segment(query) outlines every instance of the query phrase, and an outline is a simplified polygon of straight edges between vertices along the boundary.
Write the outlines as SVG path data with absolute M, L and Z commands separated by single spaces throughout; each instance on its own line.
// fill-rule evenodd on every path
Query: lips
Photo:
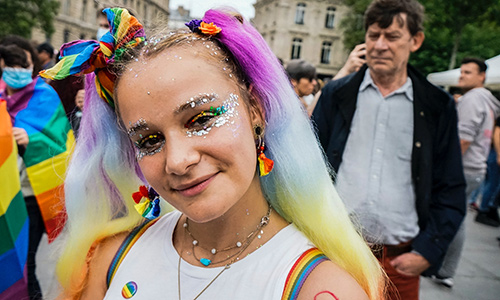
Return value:
M 171 189 L 176 192 L 177 192 L 183 196 L 186 197 L 192 197 L 197 195 L 204 191 L 218 174 L 219 173 L 214 173 L 216 174 L 213 174 L 201 177 L 191 182 L 184 184 L 179 185 L 174 188 Z

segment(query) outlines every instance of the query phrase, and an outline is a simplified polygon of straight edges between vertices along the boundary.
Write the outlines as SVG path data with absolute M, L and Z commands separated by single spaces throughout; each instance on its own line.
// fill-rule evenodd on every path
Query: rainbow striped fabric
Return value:
M 0 195 L 0 289 L 0 300 L 15 299 L 28 299 L 26 265 L 28 246 L 28 236 L 29 222 L 23 196 L 21 192 L 18 167 L 17 161 L 18 157 L 17 146 L 13 137 L 12 130 L 12 126 L 7 109 L 6 101 L 0 99 L 0 180 L 1 184 Z
M 295 263 L 289 273 L 286 280 L 284 289 L 282 297 L 282 300 L 286 300 L 297 299 L 299 293 L 305 281 L 309 275 L 314 269 L 319 264 L 324 261 L 329 260 L 321 251 L 316 248 L 311 248 L 303 253 Z
M 96 73 L 96 77 L 95 81 L 98 94 L 112 107 L 114 107 L 113 92 L 116 75 L 107 68 L 108 64 L 118 61 L 128 48 L 132 48 L 138 45 L 145 40 L 145 34 L 142 26 L 136 18 L 130 15 L 126 9 L 118 8 L 107 8 L 102 11 L 107 15 L 108 22 L 110 25 L 110 30 L 101 38 L 99 42 L 91 40 L 87 41 L 81 40 L 75 41 L 65 44 L 61 47 L 60 54 L 61 60 L 51 69 L 43 71 L 39 74 L 43 77 L 55 80 L 63 79 L 71 75 L 81 74 Z
M 56 92 L 40 78 L 36 78 L 33 82 L 22 90 L 7 98 L 7 110 L 13 122 L 13 126 L 25 129 L 29 138 L 29 142 L 22 156 L 30 183 L 37 200 L 45 224 L 45 228 L 50 242 L 55 239 L 64 226 L 65 219 L 63 182 L 69 158 L 74 142 L 73 132 L 62 105 Z

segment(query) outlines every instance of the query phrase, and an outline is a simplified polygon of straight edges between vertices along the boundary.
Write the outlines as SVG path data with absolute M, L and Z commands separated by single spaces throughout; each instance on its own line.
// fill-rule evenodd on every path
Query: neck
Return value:
M 235 254 L 240 258 L 252 252 L 261 245 L 267 241 L 280 230 L 289 224 L 271 209 L 270 221 L 262 230 L 264 234 L 255 231 L 261 222 L 261 220 L 268 212 L 269 206 L 260 189 L 257 192 L 250 192 L 220 217 L 214 220 L 204 223 L 197 223 L 189 219 L 184 214 L 180 219 L 174 231 L 174 246 L 185 260 L 194 265 L 200 265 L 200 262 L 192 255 L 193 249 L 193 239 L 197 239 L 198 243 L 194 250 L 197 258 L 208 258 L 214 262 L 220 261 L 229 256 Z M 237 253 L 244 248 L 232 247 L 238 243 L 250 242 L 249 246 L 240 254 Z M 229 263 L 229 261 L 224 261 L 219 264 L 215 263 L 209 266 L 215 267 Z M 256 236 L 261 234 L 261 238 L 247 238 L 254 231 Z M 216 249 L 219 253 L 212 255 L 209 249 Z M 187 222 L 191 237 L 183 225 Z M 220 251 L 231 247 L 234 248 L 222 253 Z M 258 176 L 254 180 L 259 180 Z
M 8 87 L 7 85 L 5 90 L 7 95 L 10 96 L 17 92 L 18 91 L 20 90 L 18 89 L 14 89 L 9 86 Z
M 400 88 L 400 87 L 404 85 L 407 80 L 407 68 L 395 74 L 376 74 L 370 69 L 370 74 L 374 83 L 379 89 L 381 93 L 384 97 Z

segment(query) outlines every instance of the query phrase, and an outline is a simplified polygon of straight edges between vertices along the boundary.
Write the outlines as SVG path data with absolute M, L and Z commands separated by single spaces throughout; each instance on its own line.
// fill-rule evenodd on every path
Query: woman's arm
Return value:
M 369 300 L 368 296 L 354 278 L 334 263 L 330 261 L 326 261 L 319 264 L 310 274 L 304 284 L 298 296 L 298 300 Z

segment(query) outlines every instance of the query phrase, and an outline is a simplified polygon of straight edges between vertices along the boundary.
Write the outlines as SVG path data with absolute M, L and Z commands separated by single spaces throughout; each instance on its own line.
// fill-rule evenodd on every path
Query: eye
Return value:
M 145 154 L 155 153 L 159 151 L 164 144 L 165 140 L 164 136 L 159 133 L 154 133 L 156 134 L 150 134 L 135 142 L 134 143 L 139 150 Z
M 211 123 L 215 118 L 215 117 L 219 116 L 227 111 L 227 109 L 223 106 L 221 106 L 216 108 L 212 107 L 211 106 L 209 110 L 201 112 L 190 119 L 185 123 L 184 127 L 190 129 L 194 129 L 203 128 L 211 125 Z

